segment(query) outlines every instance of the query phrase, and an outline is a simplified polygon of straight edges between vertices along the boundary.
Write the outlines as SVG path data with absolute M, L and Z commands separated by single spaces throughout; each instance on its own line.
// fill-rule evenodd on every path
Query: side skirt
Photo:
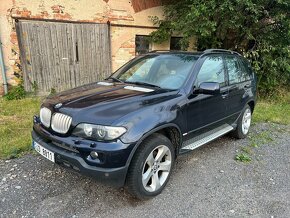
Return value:
M 233 130 L 234 128 L 233 126 L 226 124 L 223 125 L 210 131 L 193 138 L 189 139 L 188 140 L 183 142 L 182 146 L 179 152 L 179 154 L 182 154 L 193 150 L 207 143 L 212 141 L 217 138 Z

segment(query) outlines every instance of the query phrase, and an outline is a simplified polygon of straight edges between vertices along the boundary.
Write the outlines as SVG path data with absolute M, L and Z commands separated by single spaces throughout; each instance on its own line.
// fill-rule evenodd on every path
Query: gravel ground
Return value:
M 7 161 L 0 160 L 0 217 L 40 217 L 44 216 L 67 217 L 197 217 L 290 217 L 290 126 L 267 124 L 257 124 L 252 127 L 251 139 L 237 140 L 225 136 L 190 153 L 180 156 L 177 161 L 171 179 L 162 194 L 148 201 L 139 201 L 133 198 L 123 189 L 118 190 L 99 183 L 91 179 L 74 172 L 70 172 L 48 161 L 36 154 L 25 155 L 21 158 Z M 252 162 L 244 163 L 235 161 L 235 155 L 241 152 L 242 147 L 248 146 L 255 141 L 260 140 L 257 148 L 251 147 Z M 266 141 L 264 133 L 268 133 Z

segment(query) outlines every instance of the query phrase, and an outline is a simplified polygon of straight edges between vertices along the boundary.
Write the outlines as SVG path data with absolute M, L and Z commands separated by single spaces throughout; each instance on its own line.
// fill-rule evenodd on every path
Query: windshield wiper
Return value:
M 129 81 L 125 81 L 125 83 L 133 84 L 140 85 L 148 86 L 156 88 L 160 88 L 161 90 L 161 87 L 157 85 L 152 84 L 144 82 L 140 82 L 136 81 L 133 82 Z
M 109 77 L 105 80 L 112 79 L 114 81 L 122 83 L 123 83 L 125 82 L 115 77 Z

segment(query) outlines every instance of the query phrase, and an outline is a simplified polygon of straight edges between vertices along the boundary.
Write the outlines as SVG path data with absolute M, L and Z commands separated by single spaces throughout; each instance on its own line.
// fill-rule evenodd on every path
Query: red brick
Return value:
M 10 42 L 13 44 L 17 44 L 18 43 L 17 39 L 17 35 L 16 32 L 12 32 L 10 35 Z
M 53 13 L 63 13 L 64 7 L 60 5 L 53 5 L 51 8 Z
M 31 13 L 32 12 L 26 9 L 28 8 L 23 8 L 23 9 L 20 13 L 21 17 L 30 17 Z
M 54 14 L 53 18 L 54 16 L 54 19 L 65 20 L 71 20 L 72 18 L 70 14 L 66 13 L 64 14 Z
M 135 48 L 135 44 L 130 42 L 131 41 L 128 41 L 124 43 L 121 45 L 121 48 Z
M 49 15 L 47 11 L 43 11 L 42 13 L 41 11 L 41 14 L 32 15 L 31 18 L 36 18 L 40 19 L 49 18 Z

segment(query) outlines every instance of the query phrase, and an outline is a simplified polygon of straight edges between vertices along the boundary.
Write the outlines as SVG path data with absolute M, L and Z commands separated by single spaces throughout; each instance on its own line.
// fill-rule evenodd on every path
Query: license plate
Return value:
M 49 160 L 53 162 L 55 162 L 54 153 L 45 148 L 36 142 L 34 140 L 33 145 L 34 149 L 40 154 Z

